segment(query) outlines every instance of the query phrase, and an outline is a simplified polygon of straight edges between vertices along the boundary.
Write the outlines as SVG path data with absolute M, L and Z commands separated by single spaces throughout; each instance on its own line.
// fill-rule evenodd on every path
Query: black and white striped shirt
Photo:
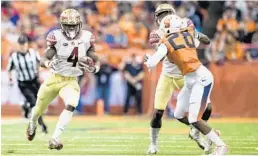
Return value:
M 18 81 L 29 81 L 33 80 L 37 77 L 38 71 L 38 64 L 40 60 L 40 56 L 39 55 L 35 50 L 31 49 L 29 49 L 28 52 L 24 53 L 20 52 L 16 52 L 12 53 L 9 59 L 7 69 L 8 71 L 15 70 L 16 72 Z

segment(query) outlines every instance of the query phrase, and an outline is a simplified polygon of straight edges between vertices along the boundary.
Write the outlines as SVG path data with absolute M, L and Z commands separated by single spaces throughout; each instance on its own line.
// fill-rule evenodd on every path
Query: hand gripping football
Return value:
M 95 68 L 95 64 L 93 60 L 89 57 L 85 57 L 87 56 L 83 57 L 80 57 L 78 62 L 79 66 L 80 69 L 84 72 L 94 72 Z
M 95 65 L 93 59 L 89 57 L 85 56 L 86 57 L 80 57 L 79 60 L 79 66 L 94 66 Z

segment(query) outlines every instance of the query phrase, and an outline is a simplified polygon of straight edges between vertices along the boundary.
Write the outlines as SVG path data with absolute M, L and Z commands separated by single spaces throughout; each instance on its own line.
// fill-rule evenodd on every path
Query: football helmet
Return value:
M 160 37 L 165 37 L 172 33 L 177 32 L 178 32 L 182 29 L 180 28 L 184 28 L 184 24 L 185 24 L 181 18 L 179 16 L 175 15 L 167 15 L 169 16 L 165 16 L 160 23 L 159 29 Z
M 65 35 L 71 39 L 73 39 L 78 35 L 82 28 L 82 23 L 81 18 L 79 12 L 74 9 L 67 9 L 63 11 L 60 16 L 60 25 L 62 30 Z
M 171 14 L 175 14 L 176 12 L 174 8 L 169 4 L 161 4 L 156 8 L 155 13 L 154 17 L 155 15 L 155 20 L 158 26 L 159 26 L 161 21 L 163 18 L 164 17 Z

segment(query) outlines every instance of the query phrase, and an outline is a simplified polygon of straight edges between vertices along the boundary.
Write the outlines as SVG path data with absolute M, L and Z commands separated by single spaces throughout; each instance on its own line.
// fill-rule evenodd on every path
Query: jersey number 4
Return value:
M 189 32 L 187 31 L 182 31 L 184 32 L 176 33 L 171 34 L 171 36 L 168 40 L 169 42 L 175 50 L 182 49 L 182 48 L 186 48 L 186 44 L 189 48 L 195 48 L 195 46 L 193 38 Z M 175 41 L 176 38 L 181 37 L 180 35 L 182 35 L 184 40 L 185 44 L 176 44 Z
M 72 52 L 69 57 L 68 56 L 67 62 L 72 62 L 73 63 L 72 67 L 76 67 L 76 65 L 78 61 L 78 47 L 74 47 L 73 51 Z

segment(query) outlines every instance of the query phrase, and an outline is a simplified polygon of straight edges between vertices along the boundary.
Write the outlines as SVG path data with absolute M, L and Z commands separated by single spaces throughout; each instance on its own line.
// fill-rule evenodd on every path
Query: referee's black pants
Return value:
M 142 105 L 141 107 L 142 101 L 142 92 L 141 88 L 140 90 L 138 90 L 133 86 L 129 83 L 127 83 L 127 90 L 126 101 L 124 107 L 124 113 L 128 113 L 128 112 L 130 105 L 130 98 L 133 96 L 135 96 L 136 102 L 136 107 L 139 115 L 140 114 L 142 113 Z
M 37 94 L 40 87 L 40 83 L 38 79 L 39 78 L 36 78 L 30 81 L 18 81 L 18 85 L 27 102 L 31 103 L 30 104 L 30 110 L 35 106 L 37 98 Z M 43 120 L 42 116 L 40 116 L 38 120 L 38 123 L 43 127 L 41 128 L 46 129 L 46 126 Z

